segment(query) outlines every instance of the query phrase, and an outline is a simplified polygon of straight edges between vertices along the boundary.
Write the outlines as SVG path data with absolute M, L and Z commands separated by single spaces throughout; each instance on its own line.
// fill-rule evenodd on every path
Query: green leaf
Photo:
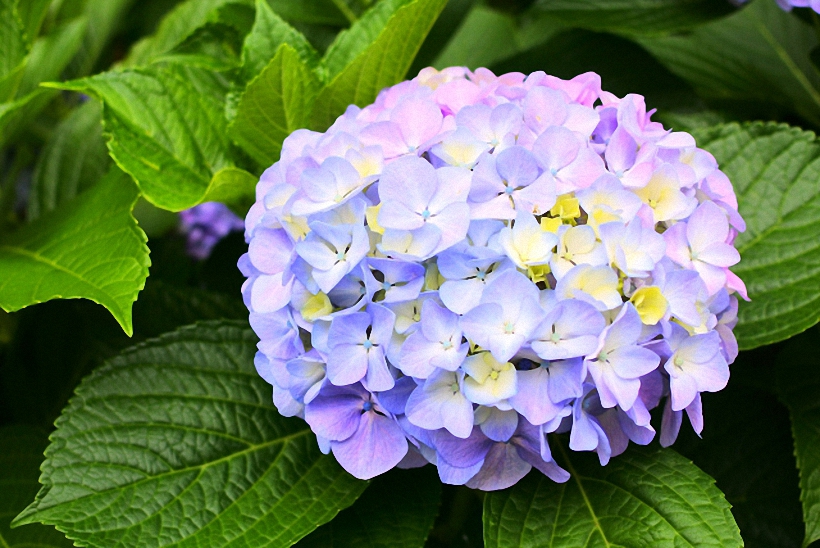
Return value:
M 261 166 L 269 166 L 278 160 L 283 140 L 294 130 L 307 127 L 314 100 L 320 87 L 320 83 L 310 68 L 304 64 L 296 50 L 285 43 L 280 46 L 275 56 L 259 76 L 250 83 L 238 102 L 236 115 L 229 128 L 230 137 L 241 147 Z
M 566 25 L 586 28 L 592 30 L 604 30 L 625 33 L 643 34 L 662 33 L 690 28 L 728 14 L 734 10 L 730 3 L 711 0 L 538 0 L 534 9 L 547 14 Z
M 297 548 L 417 548 L 422 547 L 432 528 L 438 512 L 441 495 L 441 482 L 434 468 L 427 466 L 419 469 L 407 470 L 393 470 L 375 479 L 355 504 L 343 511 L 331 522 L 321 527 L 298 543 Z
M 62 88 L 94 94 L 105 104 L 103 117 L 110 155 L 122 169 L 133 176 L 146 199 L 158 207 L 175 211 L 185 209 L 203 201 L 213 177 L 220 169 L 231 166 L 226 123 L 223 113 L 224 90 L 205 72 L 191 67 L 153 65 L 147 68 L 108 72 L 77 81 L 56 85 Z
M 520 22 L 512 15 L 477 4 L 469 13 L 450 40 L 433 63 L 434 68 L 441 69 L 451 66 L 466 66 L 472 69 L 486 67 L 520 53 L 548 40 L 561 28 L 557 25 L 536 19 L 527 18 Z
M 327 53 L 320 68 L 320 72 L 328 83 L 316 100 L 312 117 L 312 126 L 316 129 L 325 130 L 351 104 L 362 106 L 372 103 L 383 88 L 398 83 L 403 79 L 423 41 L 445 4 L 446 0 L 384 0 L 372 9 L 347 31 L 341 33 Z
M 736 246 L 741 255 L 741 262 L 731 269 L 746 282 L 751 302 L 740 304 L 739 323 L 735 330 L 741 349 L 750 349 L 786 339 L 814 325 L 820 318 L 820 242 L 817 235 L 820 230 L 820 188 L 817 183 L 820 178 L 820 144 L 813 133 L 779 124 L 750 123 L 742 125 L 730 124 L 693 132 L 699 145 L 712 153 L 733 184 L 738 197 L 739 209 L 747 224 L 747 230 L 737 238 Z
M 138 42 L 132 49 L 127 60 L 128 66 L 138 66 L 147 64 L 170 52 L 188 39 L 199 29 L 210 23 L 220 22 L 223 18 L 220 9 L 232 3 L 250 5 L 252 0 L 189 0 L 177 5 L 168 15 L 164 17 L 155 34 Z
M 367 484 L 354 479 L 329 456 L 320 454 L 315 438 L 303 420 L 279 417 L 270 400 L 270 389 L 253 368 L 256 338 L 246 326 L 216 322 L 187 327 L 121 354 L 84 380 L 60 420 L 47 451 L 41 481 L 44 486 L 34 503 L 16 519 L 15 525 L 34 522 L 54 524 L 79 544 L 103 548 L 116 545 L 134 547 L 199 546 L 288 547 L 357 499 Z
M 705 25 L 686 35 L 639 39 L 640 43 L 673 72 L 692 84 L 698 93 L 707 98 L 730 101 L 735 100 L 759 101 L 769 105 L 779 105 L 804 117 L 816 125 L 820 123 L 820 73 L 810 60 L 810 52 L 819 43 L 814 30 L 798 18 L 779 9 L 777 5 L 769 0 L 755 0 L 752 4 L 731 17 Z
M 743 545 L 728 504 L 712 479 L 689 461 L 671 450 L 633 447 L 602 468 L 594 455 L 572 453 L 573 462 L 567 467 L 573 477 L 564 484 L 557 484 L 536 470 L 508 490 L 487 493 L 484 506 L 484 540 L 487 548 L 516 546 L 520 547 L 637 546 L 683 546 L 724 548 Z M 565 462 L 567 451 L 559 446 Z
M 777 386 L 780 397 L 790 410 L 795 453 L 800 474 L 801 499 L 805 526 L 804 547 L 820 538 L 820 450 L 820 365 L 820 345 L 816 343 L 817 329 L 813 334 L 805 336 L 790 343 L 777 360 Z
M 102 181 L 56 211 L 24 227 L 0 241 L 0 307 L 7 311 L 15 311 L 33 304 L 57 298 L 86 298 L 106 307 L 129 336 L 132 332 L 131 306 L 145 282 L 150 262 L 144 234 L 137 226 L 130 212 L 138 196 L 137 188 L 118 170 L 112 170 Z
M 0 499 L 0 546 L 7 548 L 55 548 L 70 547 L 74 544 L 53 528 L 40 525 L 31 525 L 13 530 L 9 528 L 10 520 L 27 505 L 38 490 L 39 467 L 43 459 L 43 451 L 47 444 L 47 436 L 45 432 L 26 426 L 8 426 L 0 428 L 0 491 L 3 495 Z
M 111 163 L 102 133 L 102 117 L 101 106 L 97 101 L 89 100 L 71 113 L 55 130 L 47 142 L 37 162 L 27 206 L 27 220 L 32 221 L 72 199 L 78 194 L 98 181 L 109 168 Z

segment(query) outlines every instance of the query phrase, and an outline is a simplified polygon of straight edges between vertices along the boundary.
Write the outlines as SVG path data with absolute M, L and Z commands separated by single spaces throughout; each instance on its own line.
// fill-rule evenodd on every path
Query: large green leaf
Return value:
M 284 43 L 261 74 L 250 83 L 238 102 L 236 115 L 229 128 L 229 134 L 260 166 L 267 167 L 277 161 L 284 139 L 295 130 L 307 127 L 314 100 L 321 85 L 313 72 L 301 59 L 297 51 Z
M 379 3 L 347 31 L 341 34 L 327 52 L 319 71 L 328 83 L 316 100 L 312 117 L 312 125 L 315 129 L 324 130 L 351 104 L 364 106 L 374 101 L 379 91 L 386 87 L 397 83 L 403 79 L 423 41 L 445 4 L 446 0 L 386 0 Z
M 138 195 L 137 189 L 120 170 L 112 170 L 102 181 L 59 209 L 0 240 L 0 307 L 7 311 L 14 311 L 33 304 L 57 298 L 86 298 L 106 307 L 130 336 L 132 331 L 131 306 L 144 285 L 150 263 L 144 235 L 130 214 Z
M 751 301 L 740 305 L 740 321 L 735 330 L 741 348 L 748 349 L 786 339 L 814 325 L 820 318 L 820 209 L 820 144 L 813 133 L 784 125 L 753 123 L 743 125 L 729 124 L 694 132 L 700 146 L 711 152 L 734 185 L 738 198 L 740 211 L 747 223 L 747 230 L 737 238 L 736 245 L 741 255 L 741 262 L 732 268 L 747 284 Z
M 633 447 L 603 468 L 591 454 L 572 454 L 572 464 L 567 466 L 573 477 L 565 484 L 557 484 L 536 470 L 510 489 L 489 493 L 484 499 L 484 538 L 486 548 L 537 547 L 554 548 L 588 546 L 683 546 L 724 548 L 743 545 L 728 504 L 712 479 L 689 461 L 673 451 Z M 566 450 L 558 450 L 567 459 Z
M 434 468 L 427 466 L 421 469 L 407 470 L 394 470 L 373 480 L 371 485 L 353 506 L 343 511 L 331 522 L 319 528 L 299 543 L 297 548 L 421 548 L 432 528 L 438 512 L 441 495 L 441 483 Z
M 692 84 L 703 97 L 725 100 L 755 100 L 767 104 L 779 105 L 804 117 L 816 125 L 820 123 L 820 74 L 809 58 L 810 52 L 819 42 L 813 29 L 795 16 L 784 12 L 772 0 L 755 0 L 752 4 L 731 17 L 702 26 L 685 35 L 640 39 L 640 43 L 672 71 Z
M 732 12 L 733 8 L 730 3 L 712 0 L 538 0 L 534 9 L 546 13 L 565 24 L 589 29 L 641 34 L 669 32 L 695 26 Z
M 178 211 L 200 203 L 206 196 L 214 174 L 221 169 L 232 165 L 223 108 L 225 90 L 205 71 L 188 67 L 154 65 L 150 67 L 108 72 L 77 81 L 57 85 L 61 88 L 95 94 L 104 104 L 104 127 L 109 137 L 108 146 L 110 154 L 121 168 L 133 176 L 146 199 L 161 208 Z
M 33 221 L 67 201 L 71 200 L 79 193 L 99 180 L 110 167 L 110 160 L 102 133 L 101 105 L 96 101 L 89 100 L 71 113 L 54 131 L 39 157 L 35 170 L 27 207 L 27 220 Z
M 28 426 L 7 426 L 0 429 L 0 514 L 0 545 L 4 548 L 68 548 L 74 544 L 53 528 L 36 524 L 13 530 L 8 527 L 12 518 L 23 509 L 37 493 L 38 485 L 39 467 L 43 459 L 43 451 L 47 444 L 47 436 L 45 432 Z
M 53 524 L 80 544 L 97 547 L 121 546 L 158 548 L 168 546 L 288 547 L 352 503 L 367 485 L 346 473 L 331 457 L 323 455 L 304 421 L 280 417 L 270 402 L 270 388 L 252 368 L 256 338 L 246 326 L 215 323 L 194 325 L 137 347 L 108 362 L 81 384 L 52 436 L 41 480 L 44 486 L 34 503 L 17 518 L 16 524 L 38 522 Z
M 804 546 L 820 539 L 820 450 L 820 370 L 820 346 L 817 342 L 817 329 L 790 343 L 778 359 L 777 368 L 777 384 L 781 399 L 789 408 L 791 414 L 795 453 L 800 474 L 801 499 L 805 525 L 805 535 Z

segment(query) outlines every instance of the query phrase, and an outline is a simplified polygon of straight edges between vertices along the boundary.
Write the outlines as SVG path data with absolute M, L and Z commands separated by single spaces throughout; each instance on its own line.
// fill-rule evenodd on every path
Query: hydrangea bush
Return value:
M 700 393 L 724 389 L 738 349 L 732 330 L 737 320 L 737 295 L 746 296 L 744 283 L 728 269 L 741 259 L 732 242 L 745 227 L 732 186 L 710 153 L 698 148 L 689 133 L 669 131 L 653 120 L 641 95 L 616 96 L 602 90 L 599 76 L 590 72 L 566 81 L 540 72 L 503 74 L 453 67 L 440 72 L 426 68 L 417 77 L 382 91 L 372 106 L 350 108 L 324 133 L 300 130 L 285 139 L 280 160 L 263 173 L 245 225 L 249 251 L 240 261 L 251 324 L 261 341 L 255 362 L 258 373 L 274 386 L 274 401 L 282 415 L 303 417 L 328 451 L 355 477 L 368 479 L 393 467 L 434 463 L 443 482 L 495 491 L 512 485 L 534 467 L 559 483 L 570 477 L 552 458 L 546 434 L 569 431 L 573 451 L 597 451 L 601 464 L 625 450 L 629 442 L 647 445 L 656 435 L 649 413 L 665 399 L 660 443 L 670 445 L 676 437 L 685 411 L 698 434 L 703 426 Z
M 816 367 L 820 288 L 820 23 L 815 0 L 0 0 L 0 547 L 259 548 L 350 546 L 501 548 L 516 546 L 726 547 L 809 548 L 820 542 L 820 368 Z

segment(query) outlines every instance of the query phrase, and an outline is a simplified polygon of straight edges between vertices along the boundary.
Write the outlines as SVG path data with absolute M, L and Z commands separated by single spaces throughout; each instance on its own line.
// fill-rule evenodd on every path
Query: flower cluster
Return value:
M 805 7 L 810 8 L 815 12 L 820 13 L 820 0 L 775 0 L 780 8 L 787 12 L 796 7 L 801 8 Z M 729 0 L 734 4 L 739 6 L 748 3 L 749 0 Z
M 280 160 L 263 174 L 245 224 L 249 250 L 239 264 L 247 279 L 242 291 L 259 342 L 256 369 L 273 387 L 273 399 L 282 415 L 303 417 L 320 441 L 353 476 L 367 479 L 393 468 L 434 463 L 443 481 L 491 491 L 512 485 L 534 467 L 558 482 L 569 476 L 552 458 L 546 433 L 568 432 L 571 450 L 597 452 L 602 465 L 632 442 L 645 445 L 656 435 L 649 414 L 666 397 L 660 439 L 666 445 L 675 440 L 685 411 L 698 433 L 702 427 L 700 392 L 723 389 L 738 349 L 731 329 L 736 324 L 737 293 L 745 297 L 744 283 L 727 268 L 740 260 L 732 242 L 744 227 L 732 186 L 709 153 L 697 148 L 690 134 L 670 132 L 651 120 L 641 95 L 618 97 L 601 90 L 600 78 L 591 72 L 566 81 L 542 73 L 497 75 L 453 67 L 440 72 L 426 68 L 415 78 L 382 91 L 374 104 L 362 109 L 351 106 L 326 133 L 297 130 L 285 140 Z
M 217 202 L 205 202 L 194 207 L 180 212 L 180 223 L 179 230 L 186 237 L 187 251 L 190 256 L 199 260 L 206 259 L 215 245 L 232 231 L 242 230 L 244 226 L 243 220 L 238 217 L 224 204 Z

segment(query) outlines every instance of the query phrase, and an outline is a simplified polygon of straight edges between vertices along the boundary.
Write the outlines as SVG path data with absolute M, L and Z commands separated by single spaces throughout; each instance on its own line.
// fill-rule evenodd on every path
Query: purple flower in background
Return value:
M 230 232 L 243 230 L 245 228 L 244 221 L 236 215 L 224 204 L 217 202 L 206 202 L 180 212 L 180 232 L 186 236 L 188 253 L 196 259 L 203 260 L 207 258 L 215 245 Z
M 250 251 L 238 263 L 247 279 L 242 291 L 259 341 L 256 370 L 272 386 L 274 403 L 283 415 L 304 417 L 324 449 L 354 476 L 367 479 L 393 468 L 435 464 L 442 482 L 486 490 L 506 489 L 535 468 L 557 483 L 569 477 L 553 460 L 547 437 L 568 434 L 572 451 L 596 451 L 602 465 L 634 444 L 651 443 L 658 429 L 664 446 L 676 439 L 685 410 L 696 433 L 703 429 L 700 393 L 723 388 L 738 347 L 732 331 L 737 321 L 738 295 L 746 299 L 744 283 L 727 268 L 739 260 L 733 241 L 745 227 L 731 184 L 710 154 L 697 148 L 692 137 L 654 123 L 641 95 L 617 97 L 600 89 L 600 78 L 591 72 L 566 81 L 541 73 L 496 75 L 457 67 L 440 71 L 425 69 L 415 78 L 382 91 L 373 105 L 349 108 L 325 134 L 300 129 L 284 141 L 280 161 L 264 172 L 244 228 Z M 663 405 L 662 425 L 653 425 L 651 410 Z

